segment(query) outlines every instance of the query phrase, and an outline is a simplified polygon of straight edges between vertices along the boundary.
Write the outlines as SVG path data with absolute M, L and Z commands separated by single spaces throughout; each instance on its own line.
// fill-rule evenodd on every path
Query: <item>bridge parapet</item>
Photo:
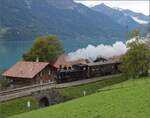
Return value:
M 30 86 L 23 87 L 10 90 L 2 91 L 0 93 L 0 102 L 1 102 L 17 98 L 27 96 L 33 95 L 31 94 L 38 91 L 41 91 L 53 88 L 55 87 L 55 84 L 53 83 L 46 83 L 44 84 L 38 84 Z
M 51 83 L 40 84 L 31 86 L 23 87 L 19 88 L 6 91 L 1 91 L 0 94 L 0 102 L 6 101 L 17 98 L 27 96 L 29 96 L 34 95 L 32 94 L 40 91 L 43 92 L 41 91 L 46 91 L 46 90 L 48 91 L 52 89 L 59 88 L 57 89 L 61 88 L 75 86 L 89 83 L 98 81 L 106 79 L 111 79 L 109 78 L 121 76 L 121 74 L 116 74 L 118 75 L 113 75 L 109 76 L 99 77 L 82 80 L 75 81 L 66 83 L 59 84 Z

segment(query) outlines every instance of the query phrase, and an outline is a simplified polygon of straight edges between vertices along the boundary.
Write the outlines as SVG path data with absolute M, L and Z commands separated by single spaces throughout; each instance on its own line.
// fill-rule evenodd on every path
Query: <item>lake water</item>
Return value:
M 21 60 L 22 55 L 31 47 L 32 43 L 32 41 L 8 41 L 7 43 L 5 42 L 0 41 L 0 69 L 5 69 L 11 66 L 17 62 L 19 60 Z

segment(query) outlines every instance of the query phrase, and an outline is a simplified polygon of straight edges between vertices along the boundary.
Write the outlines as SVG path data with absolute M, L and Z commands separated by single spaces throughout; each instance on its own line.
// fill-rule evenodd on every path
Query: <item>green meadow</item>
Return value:
M 12 100 L 5 102 L 0 103 L 0 118 L 5 118 L 9 116 L 12 116 L 13 115 L 22 113 L 27 112 L 31 110 L 36 109 L 38 108 L 38 104 L 37 100 L 33 97 L 22 97 L 24 98 L 20 98 L 18 99 Z M 30 101 L 31 103 L 31 109 L 28 109 L 27 106 L 27 102 Z
M 95 82 L 78 86 L 70 87 L 65 88 L 57 89 L 62 96 L 67 96 L 73 99 L 75 99 L 83 96 L 83 91 L 86 91 L 86 95 L 88 95 L 92 94 L 96 92 L 100 89 L 106 87 L 114 85 L 118 83 L 120 83 L 126 80 L 125 78 L 124 80 L 124 78 L 120 76 L 121 77 L 113 77 L 110 79 L 102 80 Z M 22 97 L 24 98 L 20 98 L 12 100 L 5 102 L 0 103 L 0 118 L 3 117 L 1 118 L 6 118 L 6 117 L 22 113 L 30 111 L 29 110 L 27 107 L 27 101 L 29 101 L 31 102 L 31 106 L 32 106 L 30 110 L 31 111 L 35 109 L 39 109 L 38 105 L 38 101 L 33 97 Z
M 150 87 L 150 78 L 140 78 L 142 79 L 133 80 L 129 80 L 122 83 L 111 86 L 101 89 L 100 89 L 94 94 L 83 97 L 64 103 L 33 111 L 26 113 L 25 113 L 11 117 L 12 118 L 149 118 L 150 116 Z

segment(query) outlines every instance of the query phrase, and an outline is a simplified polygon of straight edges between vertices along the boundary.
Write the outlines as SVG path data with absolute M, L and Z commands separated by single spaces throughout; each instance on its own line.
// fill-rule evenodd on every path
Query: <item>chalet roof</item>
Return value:
M 49 65 L 49 63 L 43 62 L 33 62 L 21 61 L 19 62 L 3 73 L 2 75 L 6 77 L 22 78 L 26 78 L 30 79 L 32 78 L 40 72 L 47 66 Z
M 55 68 L 60 68 L 60 65 L 68 67 L 73 65 L 76 64 L 86 64 L 86 60 L 84 59 L 80 59 L 73 61 L 69 60 L 68 56 L 64 54 L 61 54 L 63 55 L 59 56 L 53 65 Z
M 67 55 L 63 54 L 59 56 L 53 65 L 55 68 L 60 68 L 60 65 L 65 66 L 71 66 L 68 60 L 67 59 Z

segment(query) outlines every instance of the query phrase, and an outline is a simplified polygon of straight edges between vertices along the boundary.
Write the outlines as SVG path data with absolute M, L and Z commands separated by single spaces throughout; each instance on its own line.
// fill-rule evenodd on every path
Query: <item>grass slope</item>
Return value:
M 83 91 L 86 91 L 86 95 L 88 95 L 92 94 L 96 92 L 100 89 L 106 87 L 108 87 L 114 85 L 118 83 L 120 83 L 127 80 L 128 79 L 123 78 L 125 77 L 120 76 L 118 77 L 113 77 L 109 79 L 106 79 L 91 83 L 81 85 L 77 86 L 64 88 L 58 89 L 59 93 L 63 96 L 68 96 L 72 98 L 78 98 L 83 96 Z
M 67 96 L 71 98 L 78 98 L 83 96 L 83 91 L 86 91 L 87 96 L 88 95 L 92 94 L 96 92 L 100 89 L 108 86 L 113 85 L 117 83 L 120 83 L 126 80 L 122 77 L 111 77 L 113 78 L 99 81 L 92 83 L 76 86 L 72 87 L 57 89 L 62 96 Z M 27 97 L 19 98 L 12 100 L 0 103 L 0 118 L 5 118 L 9 116 L 18 114 L 22 113 L 27 112 L 29 111 L 27 107 L 26 108 L 27 101 L 31 101 L 32 106 L 33 107 L 29 110 L 38 109 L 38 102 L 34 97 L 34 96 L 32 97 Z M 17 105 L 15 104 L 19 104 L 19 106 Z
M 114 86 L 110 88 L 106 91 L 102 91 L 98 93 L 88 96 L 84 97 L 61 104 L 46 108 L 34 111 L 16 116 L 10 117 L 13 118 L 149 118 L 150 114 L 150 91 L 149 93 L 150 87 L 150 80 L 148 79 L 142 79 L 133 81 L 129 80 L 123 84 L 119 84 Z
M 0 103 L 0 118 L 5 118 L 9 116 L 14 115 L 21 113 L 27 112 L 31 110 L 36 109 L 38 108 L 38 104 L 35 98 L 33 97 L 23 97 L 25 98 L 21 98 L 13 100 L 12 100 L 5 102 Z M 27 101 L 30 101 L 31 103 L 31 109 L 28 109 L 27 106 Z

